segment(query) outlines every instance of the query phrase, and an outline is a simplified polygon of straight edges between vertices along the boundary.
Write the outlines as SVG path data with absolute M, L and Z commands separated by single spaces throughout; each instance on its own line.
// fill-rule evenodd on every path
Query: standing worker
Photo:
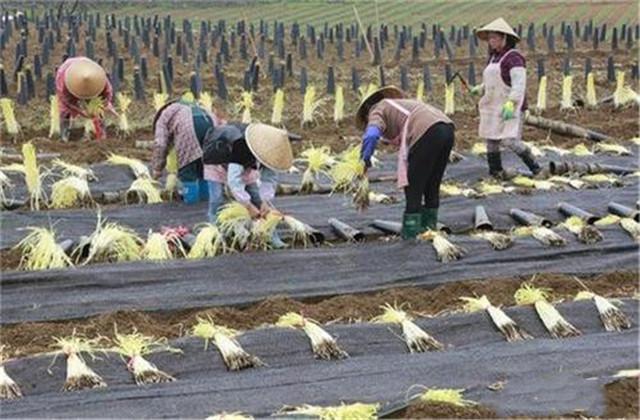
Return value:
M 103 111 L 107 111 L 117 117 L 117 113 L 113 107 L 113 93 L 111 85 L 103 68 L 97 63 L 86 57 L 67 58 L 57 70 L 55 82 L 56 92 L 60 115 L 61 135 L 63 141 L 68 141 L 71 127 L 71 118 L 81 116 L 92 120 L 96 139 L 104 139 L 106 135 L 102 115 L 88 115 L 82 105 L 99 96 L 103 102 Z
M 490 175 L 500 179 L 508 178 L 502 166 L 501 153 L 501 145 L 511 150 L 519 156 L 533 174 L 537 175 L 541 170 L 530 149 L 521 141 L 524 121 L 524 113 L 527 109 L 526 90 L 526 65 L 525 58 L 515 47 L 520 38 L 503 18 L 499 18 L 476 31 L 476 36 L 480 39 L 489 43 L 489 61 L 483 73 L 483 83 L 472 88 L 470 93 L 477 95 L 484 93 L 478 104 L 480 117 L 479 136 L 487 141 L 487 157 Z
M 397 174 L 397 184 L 399 188 L 404 188 L 406 204 L 402 225 L 402 239 L 412 239 L 424 231 L 437 229 L 440 186 L 454 143 L 454 126 L 451 120 L 441 111 L 420 101 L 404 98 L 402 91 L 395 87 L 389 86 L 375 91 L 363 100 L 356 113 L 356 127 L 364 131 L 361 156 L 366 166 L 370 167 L 370 163 L 378 141 L 382 136 L 399 147 Z

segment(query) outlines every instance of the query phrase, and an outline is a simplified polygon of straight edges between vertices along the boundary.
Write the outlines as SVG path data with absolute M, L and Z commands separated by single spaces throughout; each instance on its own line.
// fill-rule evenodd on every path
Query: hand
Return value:
M 265 217 L 268 213 L 272 211 L 272 209 L 266 202 L 262 202 L 261 206 L 260 207 L 260 217 Z
M 504 121 L 510 120 L 514 118 L 515 107 L 513 101 L 508 100 L 510 101 L 505 102 L 502 109 L 502 117 Z
M 371 158 L 374 154 L 377 143 L 382 134 L 380 128 L 374 125 L 368 125 L 363 136 L 363 140 L 361 152 L 361 157 L 367 167 L 371 167 Z
M 162 175 L 162 170 L 158 171 L 159 170 L 153 170 L 152 175 L 153 180 L 159 180 Z
M 477 96 L 482 94 L 483 89 L 483 85 L 481 84 L 480 84 L 472 87 L 469 92 L 473 96 Z
M 250 204 L 249 203 L 246 207 L 252 219 L 256 219 L 261 217 L 261 213 L 259 209 L 257 209 L 254 205 Z

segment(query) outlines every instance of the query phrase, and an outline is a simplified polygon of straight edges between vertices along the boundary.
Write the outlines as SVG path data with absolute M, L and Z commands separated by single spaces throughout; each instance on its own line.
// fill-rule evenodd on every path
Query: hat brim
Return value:
M 280 159 L 270 162 L 264 159 L 264 158 L 256 146 L 256 142 L 261 141 L 258 124 L 249 124 L 244 132 L 246 143 L 249 149 L 258 162 L 264 166 L 276 172 L 285 172 L 289 170 L 293 164 L 293 155 L 289 145 L 287 153 L 282 154 Z M 282 130 L 284 132 L 287 139 L 287 145 L 289 141 L 287 134 Z
M 483 41 L 487 41 L 490 32 L 494 32 L 503 34 L 507 36 L 511 36 L 516 42 L 516 43 L 520 42 L 521 39 L 517 34 L 513 33 L 509 33 L 499 30 L 491 29 L 493 30 L 478 30 L 474 31 L 475 34 L 479 39 Z
M 355 123 L 357 128 L 361 130 L 365 128 L 368 120 L 368 115 L 372 106 L 384 99 L 400 99 L 404 98 L 404 92 L 395 86 L 386 86 L 373 92 L 364 99 L 359 106 L 356 112 Z

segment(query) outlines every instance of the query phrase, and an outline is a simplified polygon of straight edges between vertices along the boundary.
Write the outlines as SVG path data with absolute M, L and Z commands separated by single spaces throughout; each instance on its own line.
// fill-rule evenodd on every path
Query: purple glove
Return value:
M 361 151 L 361 157 L 367 167 L 371 167 L 371 158 L 373 155 L 378 141 L 382 134 L 382 133 L 379 127 L 374 125 L 368 125 L 363 136 L 363 141 Z

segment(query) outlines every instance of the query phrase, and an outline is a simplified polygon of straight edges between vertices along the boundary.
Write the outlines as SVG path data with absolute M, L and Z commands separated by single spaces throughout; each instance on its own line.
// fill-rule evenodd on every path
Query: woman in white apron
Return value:
M 484 93 L 479 102 L 480 123 L 479 128 L 479 136 L 487 141 L 487 157 L 490 175 L 499 178 L 505 178 L 501 157 L 501 146 L 509 149 L 519 156 L 533 174 L 536 175 L 542 170 L 529 149 L 521 140 L 524 120 L 524 113 L 527 109 L 526 92 L 526 62 L 521 53 L 515 49 L 515 44 L 521 40 L 509 24 L 501 17 L 476 31 L 477 38 L 488 42 L 490 55 L 487 65 L 483 73 L 483 83 L 473 88 L 470 92 L 475 95 Z

